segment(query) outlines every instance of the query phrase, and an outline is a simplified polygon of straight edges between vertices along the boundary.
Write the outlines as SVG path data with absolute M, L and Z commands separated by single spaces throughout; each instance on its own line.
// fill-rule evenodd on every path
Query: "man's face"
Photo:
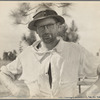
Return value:
M 53 41 L 57 41 L 57 37 L 59 28 L 59 23 L 58 23 L 52 18 L 45 18 L 47 19 L 43 19 L 36 22 L 37 30 L 37 32 L 42 41 L 46 44 L 49 44 L 55 42 Z

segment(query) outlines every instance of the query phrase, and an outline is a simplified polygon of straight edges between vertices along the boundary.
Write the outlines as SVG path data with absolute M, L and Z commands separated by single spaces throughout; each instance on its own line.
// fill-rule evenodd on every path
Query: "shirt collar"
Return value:
M 59 43 L 52 49 L 59 53 L 62 51 L 64 43 L 63 44 L 64 41 L 62 39 L 61 37 Z
M 58 44 L 51 50 L 44 52 L 37 49 L 37 47 L 41 41 L 42 40 L 37 41 L 34 43 L 33 43 L 32 47 L 34 47 L 35 52 L 40 53 L 45 53 L 55 51 L 59 53 L 61 52 L 63 48 L 64 42 L 62 38 L 59 38 L 60 40 Z

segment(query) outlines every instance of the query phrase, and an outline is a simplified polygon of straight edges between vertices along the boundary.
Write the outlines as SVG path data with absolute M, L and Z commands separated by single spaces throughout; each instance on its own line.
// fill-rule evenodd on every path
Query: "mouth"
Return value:
M 52 36 L 49 34 L 45 34 L 47 35 L 43 35 L 42 38 L 45 43 L 50 43 L 52 40 Z
M 43 37 L 43 40 L 50 40 L 50 37 Z
M 46 39 L 50 39 L 51 37 L 51 35 L 43 35 L 43 38 Z

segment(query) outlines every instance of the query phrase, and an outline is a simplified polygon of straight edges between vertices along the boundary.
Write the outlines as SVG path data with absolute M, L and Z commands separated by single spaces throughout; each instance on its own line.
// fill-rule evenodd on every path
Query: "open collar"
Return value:
M 36 53 L 44 54 L 45 53 L 49 53 L 54 51 L 58 53 L 62 53 L 61 52 L 63 48 L 64 42 L 61 37 L 60 40 L 58 44 L 51 50 L 47 51 L 44 51 L 37 49 L 37 47 L 41 41 L 42 40 L 37 41 L 34 43 L 33 43 L 32 47 Z
M 41 41 L 36 41 L 32 46 L 32 48 L 36 54 L 37 55 L 35 55 L 38 60 L 38 61 L 42 62 L 44 58 L 45 60 L 45 57 L 48 57 L 46 56 L 51 55 L 55 52 L 60 55 L 62 54 L 62 50 L 64 45 L 64 42 L 61 38 L 59 42 L 52 50 L 46 51 L 45 52 L 38 49 L 37 48 L 37 47 Z

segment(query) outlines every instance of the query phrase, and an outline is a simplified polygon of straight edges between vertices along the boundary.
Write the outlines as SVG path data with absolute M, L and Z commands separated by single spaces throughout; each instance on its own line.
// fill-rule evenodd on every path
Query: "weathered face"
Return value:
M 48 18 L 44 19 L 39 21 L 38 20 L 36 24 L 37 28 L 37 32 L 42 41 L 46 44 L 49 44 L 55 42 L 53 41 L 57 41 L 57 37 L 59 28 L 59 23 L 57 23 L 55 19 L 51 18 Z

